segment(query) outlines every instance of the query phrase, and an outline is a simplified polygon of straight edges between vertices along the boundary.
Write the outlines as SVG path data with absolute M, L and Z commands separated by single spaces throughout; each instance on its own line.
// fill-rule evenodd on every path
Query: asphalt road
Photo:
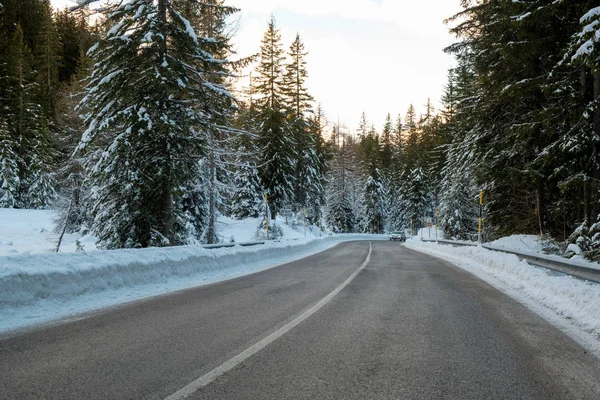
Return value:
M 295 262 L 238 279 L 166 295 L 107 310 L 81 319 L 0 339 L 0 399 L 163 399 L 186 392 L 193 399 L 552 399 L 600 399 L 600 361 L 547 322 L 481 280 L 443 261 L 406 249 L 398 243 L 373 242 L 369 260 L 369 242 L 351 242 Z

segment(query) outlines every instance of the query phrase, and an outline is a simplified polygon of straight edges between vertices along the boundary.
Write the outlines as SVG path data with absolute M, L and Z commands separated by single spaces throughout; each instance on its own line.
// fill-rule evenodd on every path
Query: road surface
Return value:
M 470 274 L 450 264 L 403 247 L 400 243 L 362 241 L 341 244 L 324 252 L 276 268 L 237 279 L 148 299 L 90 315 L 83 319 L 0 338 L 0 399 L 179 399 L 329 399 L 600 399 L 600 361 L 551 325 L 515 301 Z

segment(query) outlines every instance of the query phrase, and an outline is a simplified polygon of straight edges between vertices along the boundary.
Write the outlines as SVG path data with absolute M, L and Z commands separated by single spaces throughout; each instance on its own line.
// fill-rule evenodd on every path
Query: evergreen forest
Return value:
M 133 0 L 92 7 L 84 1 L 72 9 L 55 10 L 49 0 L 0 0 L 0 208 L 59 209 L 58 231 L 94 235 L 103 249 L 222 243 L 217 224 L 218 217 L 257 218 L 270 225 L 276 239 L 277 224 L 296 219 L 334 233 L 382 233 L 405 230 L 415 233 L 433 218 L 448 239 L 478 240 L 481 195 L 485 241 L 513 234 L 537 234 L 545 240 L 547 251 L 572 257 L 567 245 L 576 243 L 586 257 L 600 262 L 600 8 L 593 0 L 462 0 L 462 11 L 445 21 L 456 42 L 444 50 L 455 57 L 455 67 L 449 70 L 440 105 L 434 100 L 402 110 L 390 110 L 383 126 L 372 125 L 367 114 L 357 115 L 354 129 L 330 118 L 308 90 L 310 67 L 301 34 L 285 44 L 275 16 L 264 22 L 264 35 L 253 56 L 239 56 L 233 49 L 233 22 L 240 11 L 225 0 Z

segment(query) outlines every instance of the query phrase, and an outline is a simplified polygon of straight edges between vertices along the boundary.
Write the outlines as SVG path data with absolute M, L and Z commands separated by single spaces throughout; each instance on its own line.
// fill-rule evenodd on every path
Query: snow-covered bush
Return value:
M 269 230 L 268 239 L 267 236 L 266 225 L 265 220 L 262 220 L 257 227 L 255 235 L 255 240 L 275 240 L 283 238 L 283 229 L 275 222 L 269 220 Z
M 600 261 L 600 222 L 596 222 L 592 226 L 588 226 L 588 222 L 584 221 L 571 235 L 568 239 L 568 247 L 565 256 L 569 258 L 573 257 L 577 255 L 581 255 L 593 261 Z

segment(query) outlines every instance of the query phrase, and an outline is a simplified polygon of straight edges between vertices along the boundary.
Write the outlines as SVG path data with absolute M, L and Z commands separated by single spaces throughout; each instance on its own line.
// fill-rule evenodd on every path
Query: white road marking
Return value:
M 359 268 L 338 287 L 312 307 L 296 318 L 260 341 L 224 363 L 186 386 L 168 397 L 164 400 L 177 400 L 184 399 L 206 386 L 218 377 L 232 369 L 276 340 L 291 330 L 310 317 L 333 299 L 339 293 L 367 266 L 370 261 L 373 244 L 369 243 L 369 251 L 365 260 Z

